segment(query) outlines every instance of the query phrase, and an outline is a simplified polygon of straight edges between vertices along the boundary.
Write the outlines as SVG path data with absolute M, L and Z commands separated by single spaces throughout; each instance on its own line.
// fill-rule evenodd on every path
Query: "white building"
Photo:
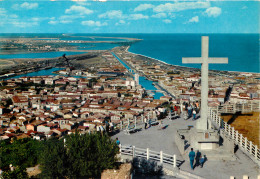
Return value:
M 136 73 L 135 75 L 135 79 L 136 85 L 139 85 L 139 74 Z

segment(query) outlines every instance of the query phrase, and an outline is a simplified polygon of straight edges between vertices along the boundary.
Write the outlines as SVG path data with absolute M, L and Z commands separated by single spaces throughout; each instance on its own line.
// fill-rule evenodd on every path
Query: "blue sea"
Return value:
M 201 36 L 209 36 L 209 57 L 228 57 L 230 63 L 226 64 L 212 64 L 208 67 L 213 70 L 237 71 L 244 72 L 253 72 L 260 73 L 259 54 L 259 34 L 65 34 L 65 36 L 62 34 L 0 34 L 0 38 L 13 37 L 17 37 L 21 36 L 26 37 L 51 38 L 57 38 L 69 40 L 101 40 L 99 41 L 108 40 L 112 40 L 120 42 L 128 40 L 99 38 L 94 36 L 105 37 L 125 37 L 142 39 L 144 40 L 132 44 L 129 50 L 131 52 L 136 53 L 155 58 L 170 64 L 191 67 L 200 68 L 200 64 L 182 64 L 182 57 L 201 57 Z M 100 43 L 102 44 L 81 44 L 79 49 L 89 49 L 94 50 L 103 49 L 110 49 L 120 44 Z M 91 36 L 91 38 L 85 37 L 83 36 Z M 43 58 L 41 57 L 31 57 L 34 58 Z M 44 54 L 40 53 L 38 54 L 41 56 Z M 31 58 L 29 54 L 27 58 Z
M 135 37 L 145 39 L 132 45 L 129 51 L 147 56 L 158 59 L 170 64 L 191 67 L 200 68 L 200 64 L 182 64 L 182 57 L 201 57 L 201 36 L 209 36 L 209 57 L 228 57 L 228 64 L 210 64 L 208 69 L 217 70 L 231 71 L 248 72 L 253 72 L 260 73 L 259 54 L 259 34 L 139 34 Z

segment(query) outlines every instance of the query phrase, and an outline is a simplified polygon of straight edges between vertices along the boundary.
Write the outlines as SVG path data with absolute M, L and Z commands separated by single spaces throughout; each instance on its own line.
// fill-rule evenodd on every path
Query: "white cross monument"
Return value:
M 196 124 L 196 129 L 201 130 L 208 130 L 208 122 L 207 118 L 208 108 L 208 64 L 211 63 L 219 64 L 228 63 L 228 58 L 210 58 L 208 57 L 209 47 L 209 37 L 207 36 L 202 36 L 201 51 L 201 57 L 182 58 L 182 63 L 190 63 L 192 64 L 196 63 L 200 63 L 201 65 L 201 116 L 198 120 Z

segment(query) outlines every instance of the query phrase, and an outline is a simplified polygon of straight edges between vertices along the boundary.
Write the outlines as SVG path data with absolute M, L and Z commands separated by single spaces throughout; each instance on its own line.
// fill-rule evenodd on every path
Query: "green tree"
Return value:
M 66 165 L 66 149 L 65 149 L 63 141 L 56 138 L 53 138 L 46 141 L 44 141 L 44 148 L 41 154 L 40 167 L 40 168 L 42 172 L 40 175 L 42 178 L 64 178 L 66 175 L 67 166 Z
M 115 142 L 110 137 L 106 135 L 102 135 L 98 133 L 93 134 L 87 134 L 83 135 L 75 134 L 67 136 L 66 145 L 68 149 L 68 156 L 69 170 L 68 176 L 74 178 L 83 176 L 88 177 L 95 177 L 99 176 L 104 169 L 113 168 L 116 166 L 117 159 L 116 156 L 119 150 Z
M 11 170 L 5 171 L 2 173 L 1 179 L 27 179 L 29 178 L 25 169 L 25 168 L 20 167 L 16 167 L 14 171 L 9 171 Z
M 16 140 L 16 138 L 11 144 L 10 141 L 0 141 L 0 168 L 6 168 L 11 164 L 14 166 L 18 166 L 24 168 L 35 166 L 39 161 L 39 157 L 41 150 L 42 146 L 40 141 L 34 140 L 29 138 L 25 138 L 25 139 Z
M 115 168 L 117 161 L 116 155 L 120 151 L 114 140 L 112 140 L 108 135 L 102 135 L 98 133 L 92 134 L 86 134 L 82 135 L 78 134 L 74 134 L 66 136 L 66 142 L 64 145 L 63 140 L 52 139 L 52 140 L 46 141 L 44 152 L 42 153 L 42 157 L 41 166 L 42 172 L 41 176 L 45 178 L 65 178 L 94 177 L 99 177 L 102 171 L 109 168 Z

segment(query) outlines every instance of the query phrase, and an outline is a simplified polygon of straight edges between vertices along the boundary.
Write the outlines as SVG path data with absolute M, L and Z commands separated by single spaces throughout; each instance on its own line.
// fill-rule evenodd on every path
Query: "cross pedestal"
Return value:
M 216 130 L 212 129 L 204 130 L 191 129 L 189 132 L 189 133 L 188 137 L 187 137 L 190 144 L 193 148 L 201 150 L 214 150 L 218 148 L 219 146 L 219 135 Z

